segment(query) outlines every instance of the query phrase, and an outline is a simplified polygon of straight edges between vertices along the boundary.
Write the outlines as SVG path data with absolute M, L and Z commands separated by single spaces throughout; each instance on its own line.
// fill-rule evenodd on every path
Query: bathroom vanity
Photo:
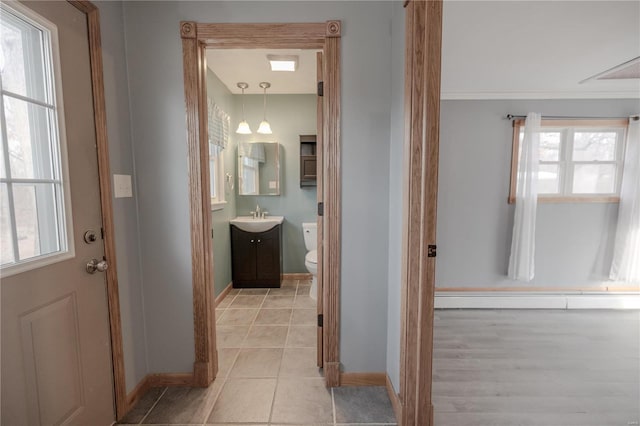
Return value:
M 281 286 L 282 268 L 282 247 L 281 240 L 282 226 L 280 222 L 270 229 L 260 232 L 252 232 L 243 230 L 232 222 L 231 231 L 232 279 L 234 288 L 277 288 Z

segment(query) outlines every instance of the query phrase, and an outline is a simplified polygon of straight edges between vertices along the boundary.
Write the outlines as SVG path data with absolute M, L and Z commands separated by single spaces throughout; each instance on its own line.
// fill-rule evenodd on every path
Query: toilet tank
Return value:
M 316 250 L 317 248 L 317 223 L 314 222 L 310 223 L 302 223 L 303 233 L 305 245 L 307 251 Z

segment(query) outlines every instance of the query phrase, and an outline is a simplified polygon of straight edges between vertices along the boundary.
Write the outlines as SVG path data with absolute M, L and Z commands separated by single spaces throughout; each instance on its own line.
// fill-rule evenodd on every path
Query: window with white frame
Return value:
M 618 202 L 622 174 L 622 168 L 627 120 L 543 120 L 540 138 L 538 182 L 539 201 L 589 201 Z M 511 187 L 509 199 L 511 203 L 515 198 L 515 187 L 518 155 L 524 133 L 524 120 L 515 120 L 514 126 Z
M 57 32 L 55 25 L 16 2 L 2 2 L 0 18 L 0 126 L 0 261 L 3 275 L 24 271 L 73 256 L 73 244 L 65 150 L 61 103 Z
M 223 203 L 225 202 L 224 179 L 224 160 L 223 149 L 217 145 L 209 144 L 210 177 L 210 182 L 211 200 L 212 206 Z
M 211 205 L 211 209 L 221 209 L 225 203 L 225 188 L 224 157 L 223 150 L 227 146 L 229 138 L 230 118 L 219 106 L 215 104 L 211 98 L 207 98 L 208 112 L 208 126 L 209 154 Z

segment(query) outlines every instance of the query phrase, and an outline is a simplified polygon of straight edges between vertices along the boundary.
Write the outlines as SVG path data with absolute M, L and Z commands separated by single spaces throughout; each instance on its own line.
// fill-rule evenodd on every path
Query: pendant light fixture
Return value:
M 259 87 L 263 88 L 264 93 L 263 114 L 263 120 L 260 124 L 257 132 L 261 134 L 273 134 L 269 123 L 266 118 L 266 89 L 271 86 L 269 82 L 259 82 Z
M 244 101 L 244 91 L 250 86 L 245 82 L 238 82 L 236 86 L 242 90 L 242 121 L 238 125 L 238 129 L 237 127 L 236 133 L 241 134 L 252 134 L 251 130 L 248 123 L 245 118 Z

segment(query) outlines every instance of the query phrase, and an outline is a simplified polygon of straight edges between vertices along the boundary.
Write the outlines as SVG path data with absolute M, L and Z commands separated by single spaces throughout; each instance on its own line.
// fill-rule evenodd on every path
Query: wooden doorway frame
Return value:
M 108 262 L 109 267 L 106 272 L 106 288 L 109 317 L 114 390 L 115 415 L 117 420 L 125 415 L 129 408 L 127 400 L 122 335 L 122 331 L 116 258 L 115 230 L 113 216 L 111 179 L 106 114 L 100 22 L 98 7 L 89 1 L 81 0 L 67 0 L 70 4 L 86 15 L 88 32 L 90 63 L 96 139 L 100 194 L 105 258 Z
M 340 252 L 341 238 L 340 83 L 340 56 L 341 22 L 260 24 L 201 23 L 183 20 L 180 24 L 183 54 L 188 155 L 191 242 L 195 354 L 193 381 L 195 386 L 208 386 L 215 378 L 217 371 L 215 316 L 213 288 L 213 256 L 212 252 L 209 171 L 207 132 L 206 72 L 206 48 L 322 49 L 324 58 L 323 125 L 322 129 L 323 189 L 324 214 L 322 227 L 323 237 L 322 274 L 323 284 L 323 341 L 324 375 L 327 386 L 340 386 L 339 337 Z
M 435 272 L 439 134 L 442 14 L 442 0 L 411 0 L 405 2 L 406 12 L 405 59 L 405 141 L 403 203 L 403 257 L 401 317 L 400 415 L 399 424 L 403 426 L 433 426 L 433 407 L 431 401 Z

